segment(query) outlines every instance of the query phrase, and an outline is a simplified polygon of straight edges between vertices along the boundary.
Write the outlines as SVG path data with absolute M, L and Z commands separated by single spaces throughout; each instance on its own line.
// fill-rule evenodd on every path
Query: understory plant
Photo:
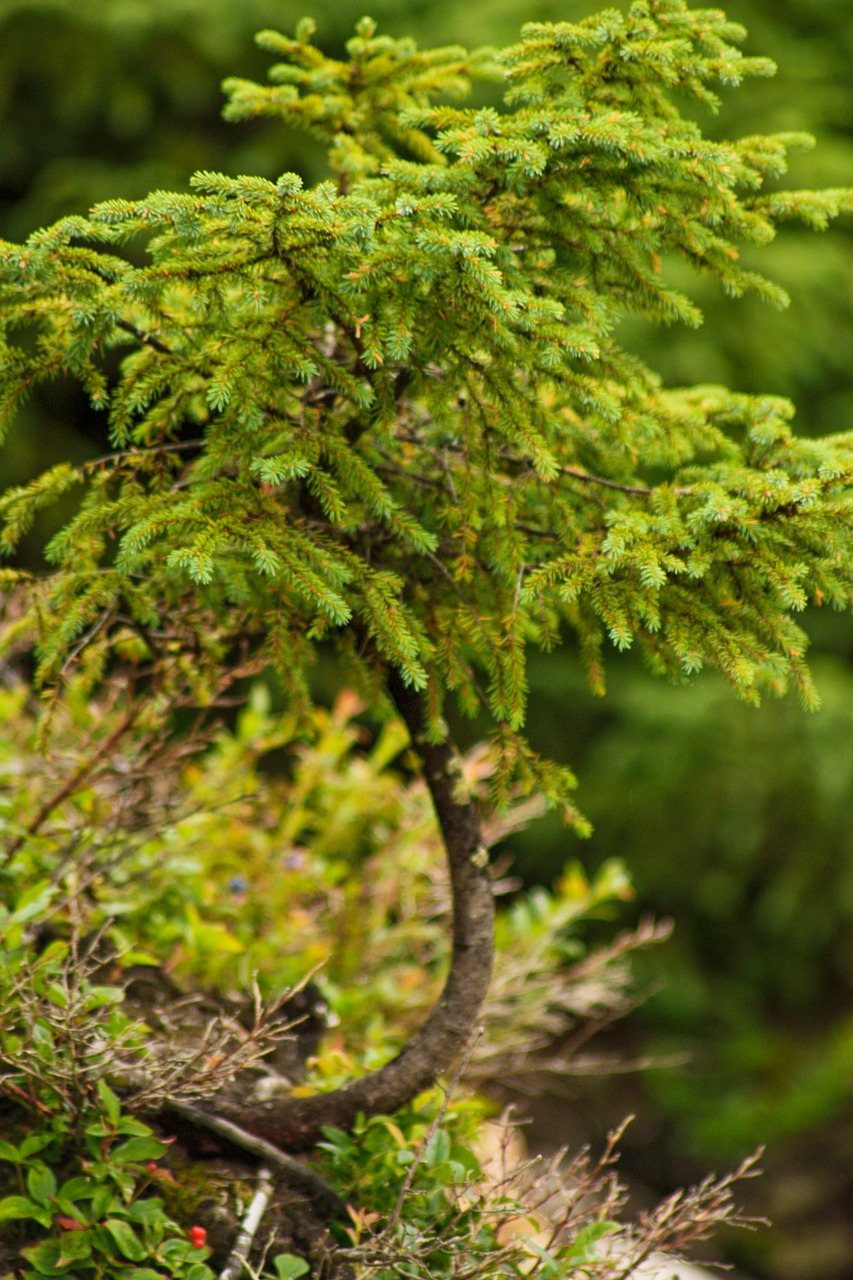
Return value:
M 366 743 L 358 699 L 348 690 L 299 730 L 292 714 L 274 712 L 265 685 L 255 684 L 231 731 L 221 727 L 206 748 L 188 752 L 185 737 L 157 750 L 163 784 L 151 786 L 150 756 L 128 744 L 71 790 L 66 782 L 94 760 L 123 714 L 70 692 L 53 721 L 49 762 L 41 754 L 37 710 L 22 683 L 0 692 L 6 735 L 0 754 L 5 833 L 28 829 L 51 799 L 51 813 L 4 868 L 0 984 L 4 1140 L 0 1144 L 0 1265 L 24 1267 L 27 1276 L 181 1277 L 208 1280 L 232 1243 L 260 1176 L 251 1165 L 208 1170 L 179 1151 L 164 1119 L 171 1101 L 205 1108 L 226 1081 L 268 1061 L 291 1074 L 287 1088 L 304 1097 L 347 1081 L 359 1067 L 380 1063 L 403 1044 L 438 995 L 447 957 L 448 898 L 440 837 L 423 780 L 398 774 L 407 735 L 393 720 Z M 662 1246 L 678 1250 L 704 1213 L 710 1224 L 738 1218 L 727 1178 L 698 1189 L 692 1207 L 629 1231 L 620 1225 L 614 1142 L 598 1157 L 527 1161 L 513 1120 L 471 1089 L 538 1089 L 554 1075 L 611 1065 L 570 1048 L 585 1045 L 596 1023 L 610 1021 L 635 998 L 626 957 L 667 933 L 650 925 L 590 951 L 583 929 L 630 894 L 624 868 L 612 863 L 590 884 L 576 865 L 569 865 L 553 890 L 521 894 L 511 877 L 497 879 L 496 966 L 480 1032 L 467 1047 L 449 1085 L 424 1091 L 393 1116 L 358 1117 L 350 1133 L 327 1126 L 316 1153 L 324 1180 L 348 1209 L 334 1228 L 336 1261 L 367 1274 L 451 1275 L 463 1253 L 476 1274 L 548 1274 L 613 1245 L 627 1264 Z M 303 1018 L 275 1030 L 275 1007 L 313 969 L 327 1005 L 322 1048 L 302 1062 Z M 172 974 L 185 999 L 206 1001 L 202 1024 L 178 1021 L 164 1046 L 160 1010 L 138 1004 L 139 974 Z M 253 1262 L 265 1277 L 303 1274 L 306 1243 L 266 1229 Z M 530 817 L 529 801 L 483 824 L 490 846 Z M 480 748 L 462 758 L 463 774 L 482 798 L 493 761 Z M 252 992 L 250 1021 L 236 1019 L 239 992 Z
M 538 756 L 526 713 L 526 649 L 576 646 L 593 693 L 604 693 L 604 647 L 640 646 L 653 673 L 681 681 L 710 664 L 747 700 L 796 687 L 807 706 L 816 702 L 795 613 L 810 602 L 848 608 L 853 591 L 849 489 L 853 435 L 798 440 L 787 401 L 711 386 L 671 389 L 617 339 L 622 316 L 696 326 L 699 309 L 666 279 L 674 255 L 736 296 L 750 291 L 784 305 L 784 293 L 740 261 L 741 247 L 766 243 L 789 217 L 819 228 L 853 203 L 850 192 L 779 191 L 774 183 L 803 134 L 709 142 L 688 112 L 717 104 L 715 86 L 773 72 L 770 62 L 739 53 L 743 31 L 717 10 L 691 10 L 680 0 L 644 0 L 576 23 L 527 24 L 518 44 L 502 51 L 420 50 L 361 21 L 342 61 L 323 54 L 305 20 L 292 38 L 268 30 L 258 41 L 277 58 L 267 86 L 229 79 L 227 118 L 278 117 L 308 131 L 327 155 L 329 178 L 308 190 L 299 178 L 196 173 L 189 190 L 107 202 L 0 249 L 0 402 L 4 424 L 38 383 L 72 376 L 108 423 L 109 448 L 91 463 L 58 466 L 0 497 L 0 545 L 11 554 L 40 511 L 62 500 L 70 514 L 44 548 L 44 572 L 9 571 L 4 649 L 44 698 L 41 737 L 48 764 L 76 715 L 87 746 L 28 815 L 11 821 L 3 871 L 12 886 L 51 838 L 53 863 L 8 913 L 15 1002 L 41 1027 L 55 988 L 77 1014 L 94 991 L 119 988 L 126 998 L 78 1062 L 69 1018 L 59 1074 L 39 1078 L 50 1093 L 64 1079 L 58 1149 L 85 1142 L 103 1042 L 123 1041 L 100 1104 L 104 1160 L 124 1124 L 123 1104 L 162 1128 L 179 1116 L 187 1151 L 209 1130 L 271 1165 L 340 1220 L 348 1189 L 319 1182 L 292 1154 L 324 1146 L 335 1177 L 392 1139 L 408 1168 L 394 1202 L 365 1193 L 331 1244 L 275 1254 L 279 1275 L 350 1265 L 366 1223 L 398 1250 L 358 1253 L 366 1273 L 520 1275 L 530 1262 L 502 1244 L 493 1189 L 480 1193 L 475 1158 L 441 1128 L 456 1103 L 439 1104 L 426 1132 L 419 1102 L 458 1061 L 473 1067 L 493 973 L 495 877 L 488 828 L 528 796 L 585 830 L 568 771 Z M 157 841 L 192 839 L 193 817 L 171 815 L 180 771 L 211 748 L 210 737 L 264 671 L 283 697 L 293 734 L 317 735 L 318 658 L 386 728 L 428 790 L 447 862 L 449 890 L 397 919 L 406 926 L 370 973 L 376 1018 L 354 1028 L 361 1058 L 319 1059 L 318 1076 L 257 1089 L 244 1083 L 314 1008 L 282 1027 L 283 1002 L 265 1010 L 260 975 L 253 1012 L 203 1004 L 185 1038 L 164 1013 L 159 1050 L 136 1042 L 173 980 L 162 945 L 178 978 L 220 981 L 245 948 L 251 973 L 306 979 L 312 956 L 292 957 L 260 893 L 244 918 L 228 912 L 249 876 L 236 869 L 216 910 L 203 912 L 179 873 L 158 875 Z M 379 811 L 347 813 L 327 790 L 330 754 L 312 793 L 292 790 L 270 822 L 283 844 L 254 843 L 251 805 L 243 863 L 271 885 L 300 876 L 299 851 L 347 845 L 322 891 L 336 890 L 340 928 L 318 946 L 343 1016 L 356 980 L 343 922 L 382 949 L 388 908 L 372 916 L 373 851 L 407 828 L 365 760 Z M 614 1192 L 585 1243 L 565 1215 L 533 1255 L 543 1274 L 627 1274 L 645 1250 L 681 1242 L 732 1212 L 725 1179 L 618 1242 L 610 1241 Z M 521 979 L 543 917 L 531 900 L 502 923 L 517 977 L 496 974 L 497 1008 L 522 1019 L 514 1074 L 567 1027 L 573 1011 L 547 995 L 557 942 L 539 946 L 540 987 Z M 95 1275 L 115 1272 L 119 1210 L 83 1225 Z M 546 928 L 572 923 L 566 900 L 612 896 L 616 882 L 579 889 L 571 876 L 543 908 Z M 432 1000 L 428 1013 L 382 989 L 403 951 Z M 409 834 L 394 892 L 424 876 L 431 836 Z M 140 947 L 162 963 L 160 995 L 138 1020 Z M 479 716 L 489 751 L 465 764 L 456 745 L 462 716 Z M 503 83 L 501 106 L 459 106 L 474 76 Z M 58 1055 L 50 1015 L 45 1035 L 11 1046 L 16 1063 Z M 11 1071 L 12 1096 L 31 1118 L 56 1108 Z M 57 840 L 54 822 L 69 804 L 84 805 L 86 822 Z M 65 1275 L 74 1266 L 63 1241 L 33 1262 Z M 220 814 L 224 864 L 243 846 Z M 99 971 L 112 965 L 127 976 L 111 988 Z M 48 1208 L 58 1197 L 38 1170 Z M 386 1009 L 404 1006 L 395 1034 Z

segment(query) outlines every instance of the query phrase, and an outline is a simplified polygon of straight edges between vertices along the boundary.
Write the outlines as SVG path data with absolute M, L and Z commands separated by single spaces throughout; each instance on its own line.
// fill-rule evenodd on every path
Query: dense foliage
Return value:
M 796 441 L 785 402 L 706 387 L 671 392 L 612 336 L 615 321 L 628 310 L 661 322 L 699 322 L 695 305 L 666 283 L 659 256 L 671 250 L 737 295 L 753 289 L 783 302 L 781 291 L 740 266 L 733 240 L 766 242 L 781 217 L 822 225 L 850 199 L 843 192 L 763 194 L 799 135 L 710 144 L 672 105 L 673 88 L 714 106 L 713 82 L 769 72 L 767 61 L 742 57 L 730 41 L 741 33 L 718 14 L 698 17 L 676 4 L 528 31 L 524 41 L 503 54 L 509 112 L 427 105 L 432 94 L 463 91 L 479 60 L 453 48 L 424 55 L 361 24 L 347 63 L 330 60 L 310 43 L 310 24 L 293 41 L 265 32 L 261 41 L 281 57 L 271 89 L 232 80 L 228 116 L 283 115 L 326 143 L 336 181 L 306 192 L 294 174 L 278 181 L 199 173 L 192 196 L 159 193 L 142 202 L 111 201 L 6 249 L 4 399 L 7 420 L 35 383 L 67 369 L 83 382 L 95 407 L 108 404 L 116 453 L 78 472 L 63 465 L 3 499 L 4 546 L 12 550 L 39 508 L 82 481 L 87 497 L 47 553 L 61 567 L 40 592 L 40 678 L 55 679 L 81 635 L 96 627 L 85 647 L 98 671 L 131 628 L 147 657 L 146 631 L 182 627 L 187 644 L 219 665 L 223 645 L 248 634 L 299 691 L 310 642 L 354 630 L 429 695 L 432 732 L 439 734 L 444 688 L 455 689 L 465 709 L 485 698 L 509 741 L 525 717 L 524 646 L 555 644 L 565 623 L 577 632 L 592 688 L 603 690 L 600 653 L 606 635 L 621 649 L 639 637 L 655 670 L 678 675 L 713 662 L 746 697 L 795 682 L 810 699 L 802 633 L 789 618 L 809 600 L 844 605 L 849 593 L 846 511 L 847 439 Z M 86 239 L 116 244 L 148 235 L 149 266 L 75 244 Z M 130 348 L 121 382 L 110 388 L 101 351 Z
M 424 53 L 362 21 L 342 60 L 321 53 L 304 21 L 293 39 L 264 31 L 260 43 L 281 58 L 268 85 L 228 81 L 230 118 L 285 117 L 325 146 L 332 179 L 306 189 L 301 179 L 196 174 L 192 191 L 108 201 L 2 250 L 3 406 L 8 422 L 37 385 L 71 374 L 109 419 L 112 450 L 78 468 L 64 463 L 0 498 L 4 549 L 13 552 L 43 509 L 70 497 L 70 516 L 46 547 L 47 574 L 12 573 L 6 651 L 30 651 L 56 718 L 68 697 L 114 696 L 123 708 L 110 733 L 57 791 L 61 804 L 132 731 L 150 769 L 190 708 L 221 707 L 267 664 L 273 668 L 300 727 L 312 723 L 315 655 L 333 647 L 374 712 L 400 711 L 437 809 L 454 881 L 454 939 L 448 987 L 412 1044 L 440 1046 L 416 1088 L 401 1084 L 408 1046 L 374 1075 L 397 1080 L 388 1106 L 406 1106 L 464 1044 L 488 979 L 487 862 L 474 792 L 451 783 L 450 716 L 487 710 L 494 725 L 493 799 L 505 807 L 519 789 L 540 793 L 585 829 L 570 803 L 571 774 L 534 754 L 526 739 L 526 650 L 574 638 L 592 691 L 604 692 L 603 647 L 639 645 L 653 670 L 680 680 L 711 664 L 750 702 L 794 684 L 812 705 L 805 635 L 790 616 L 808 603 L 848 606 L 851 590 L 849 514 L 850 436 L 797 440 L 788 402 L 707 385 L 672 391 L 617 339 L 623 316 L 697 325 L 701 313 L 669 276 L 672 255 L 730 292 L 785 303 L 783 291 L 740 263 L 740 246 L 770 241 L 778 221 L 797 218 L 817 228 L 851 203 L 850 193 L 767 190 L 803 134 L 710 142 L 677 104 L 717 107 L 714 85 L 770 72 L 769 62 L 738 53 L 742 30 L 714 11 L 693 12 L 673 0 L 568 24 L 533 24 L 501 55 L 446 48 Z M 474 75 L 507 82 L 503 108 L 452 106 Z M 21 868 L 54 805 L 20 824 L 9 849 L 13 871 Z M 294 1091 L 295 1141 L 311 1146 L 320 1109 Z M 340 1091 L 352 1100 L 346 1123 L 364 1138 L 352 1099 L 367 1097 L 359 1082 Z
M 187 753 L 182 740 L 161 763 L 168 773 L 152 790 L 148 758 L 128 752 L 95 768 L 75 791 L 68 791 L 2 874 L 0 994 L 5 1136 L 0 1146 L 0 1261 L 13 1268 L 21 1248 L 27 1274 L 208 1280 L 229 1250 L 228 1223 L 247 1206 L 255 1176 L 250 1167 L 212 1174 L 200 1163 L 175 1162 L 173 1138 L 156 1136 L 145 1119 L 159 1095 L 198 1097 L 236 1066 L 255 1060 L 264 1042 L 257 1023 L 244 1035 L 221 1013 L 197 1038 L 172 1038 L 165 1057 L 126 991 L 122 972 L 164 965 L 186 992 L 259 990 L 268 1006 L 317 968 L 331 1009 L 322 1056 L 309 1060 L 303 1093 L 331 1085 L 385 1056 L 404 1039 L 438 993 L 447 951 L 447 891 L 441 871 L 441 845 L 425 786 L 393 771 L 407 737 L 395 722 L 369 744 L 351 693 L 297 736 L 293 715 L 270 712 L 267 690 L 257 685 L 231 731 L 221 730 L 207 751 Z M 548 1274 L 594 1256 L 596 1241 L 608 1239 L 636 1260 L 651 1244 L 618 1228 L 610 1168 L 579 1160 L 561 1174 L 506 1158 L 512 1127 L 496 1128 L 491 1150 L 483 1139 L 484 1118 L 495 1108 L 458 1092 L 431 1090 L 395 1116 L 360 1120 L 352 1136 L 330 1129 L 323 1142 L 326 1175 L 354 1209 L 342 1238 L 368 1275 L 415 1257 L 415 1274 L 444 1275 L 459 1247 L 490 1275 Z M 547 1075 L 559 1036 L 617 1011 L 630 989 L 625 954 L 651 937 L 627 939 L 610 951 L 590 955 L 579 941 L 580 925 L 627 892 L 624 873 L 614 865 L 592 885 L 570 867 L 554 892 L 518 897 L 498 915 L 498 961 L 486 1027 L 465 1061 L 466 1081 L 512 1078 L 529 1086 Z M 43 807 L 45 783 L 59 790 L 110 735 L 121 713 L 74 695 L 54 727 L 51 762 L 45 766 L 25 687 L 0 691 L 0 710 L 10 731 L 0 747 L 0 778 L 18 782 L 2 813 L 6 833 L 31 826 Z M 265 1276 L 297 1276 L 308 1266 L 288 1252 L 271 1255 Z M 564 1229 L 550 1236 L 539 1202 L 566 1196 Z M 653 1244 L 677 1247 L 683 1226 L 661 1213 Z M 482 791 L 491 763 L 477 751 L 463 765 L 472 785 Z M 487 838 L 500 839 L 528 815 L 523 809 L 493 823 Z M 699 1196 L 706 1211 L 721 1192 L 714 1186 Z M 735 1216 L 724 1187 L 720 1217 Z M 200 1223 L 207 1224 L 208 1247 L 196 1244 Z M 275 776 L 263 764 L 278 759 Z

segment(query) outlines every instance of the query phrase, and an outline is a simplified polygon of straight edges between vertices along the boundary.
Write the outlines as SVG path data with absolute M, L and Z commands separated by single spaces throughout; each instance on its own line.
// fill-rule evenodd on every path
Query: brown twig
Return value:
M 629 485 L 621 483 L 575 468 L 562 466 L 558 468 L 560 474 L 588 483 L 635 496 L 649 497 L 655 493 L 655 488 L 645 486 Z M 681 496 L 689 495 L 694 492 L 693 487 L 674 487 L 671 491 L 675 494 Z
M 321 1201 L 337 1218 L 346 1219 L 348 1215 L 346 1204 L 319 1175 L 279 1148 L 268 1140 L 247 1131 L 235 1123 L 186 1103 L 175 1101 L 168 1104 L 169 1110 L 214 1133 L 244 1150 L 285 1171 L 289 1179 L 317 1200 Z
M 175 354 L 171 348 L 161 340 L 146 332 L 127 320 L 120 319 L 116 321 L 116 327 L 123 329 L 142 342 L 163 354 L 171 356 Z
M 94 754 L 82 763 L 45 802 L 23 832 L 12 841 L 3 857 L 1 865 L 9 861 L 18 851 L 28 837 L 36 833 L 55 809 L 78 789 L 81 784 L 105 757 L 109 755 L 136 718 L 138 709 L 134 704 L 124 715 L 116 728 L 104 741 Z

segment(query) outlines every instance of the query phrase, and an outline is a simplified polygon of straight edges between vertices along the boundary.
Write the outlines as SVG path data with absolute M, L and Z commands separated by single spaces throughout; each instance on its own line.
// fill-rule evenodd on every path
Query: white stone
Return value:
M 680 1262 L 674 1262 L 662 1255 L 650 1259 L 638 1269 L 632 1272 L 630 1280 L 723 1280 L 729 1273 L 723 1271 L 711 1272 L 688 1263 Z

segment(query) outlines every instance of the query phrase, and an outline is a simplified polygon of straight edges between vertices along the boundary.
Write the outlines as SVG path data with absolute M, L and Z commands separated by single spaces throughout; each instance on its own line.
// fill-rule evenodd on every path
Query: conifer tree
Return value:
M 525 650 L 576 644 L 593 693 L 604 693 L 604 646 L 640 646 L 653 673 L 681 680 L 710 664 L 748 701 L 795 686 L 807 706 L 816 703 L 796 614 L 810 602 L 846 609 L 853 598 L 850 498 L 853 434 L 797 440 L 789 402 L 709 385 L 672 390 L 618 340 L 619 318 L 630 312 L 662 324 L 699 325 L 699 310 L 667 282 L 667 260 L 678 254 L 734 297 L 752 291 L 781 306 L 785 294 L 739 260 L 743 247 L 763 244 L 791 217 L 818 228 L 853 205 L 850 191 L 777 191 L 789 150 L 811 144 L 804 134 L 708 141 L 686 111 L 717 106 L 716 87 L 772 73 L 772 63 L 738 52 L 744 32 L 717 10 L 689 10 L 683 0 L 644 0 L 577 23 L 528 24 L 516 45 L 502 51 L 420 50 L 361 21 L 342 61 L 323 54 L 306 19 L 291 38 L 266 30 L 257 40 L 277 59 L 267 85 L 227 80 L 229 120 L 274 116 L 305 130 L 327 151 L 330 178 L 309 190 L 294 173 L 267 178 L 197 172 L 190 193 L 155 192 L 143 201 L 113 200 L 0 248 L 3 424 L 37 383 L 70 373 L 109 417 L 111 452 L 84 467 L 60 466 L 0 498 L 3 550 L 11 553 L 39 510 L 71 491 L 75 509 L 45 549 L 48 570 L 25 581 L 28 604 L 7 630 L 7 643 L 32 643 L 38 683 L 57 698 L 72 674 L 92 689 L 116 670 L 136 670 L 139 695 L 127 718 L 155 723 L 181 698 L 203 706 L 226 679 L 268 664 L 297 709 L 312 705 L 311 663 L 320 645 L 337 649 L 376 709 L 404 717 L 445 838 L 454 898 L 453 958 L 444 994 L 423 1028 L 391 1063 L 331 1092 L 228 1113 L 247 1129 L 291 1149 L 313 1145 L 324 1125 L 347 1127 L 358 1113 L 391 1112 L 435 1079 L 463 1048 L 475 1025 L 491 967 L 491 880 L 476 807 L 461 787 L 448 717 L 488 712 L 500 757 L 494 802 L 534 789 L 581 827 L 569 772 L 537 757 L 525 738 Z M 503 109 L 458 105 L 478 75 L 504 82 Z

